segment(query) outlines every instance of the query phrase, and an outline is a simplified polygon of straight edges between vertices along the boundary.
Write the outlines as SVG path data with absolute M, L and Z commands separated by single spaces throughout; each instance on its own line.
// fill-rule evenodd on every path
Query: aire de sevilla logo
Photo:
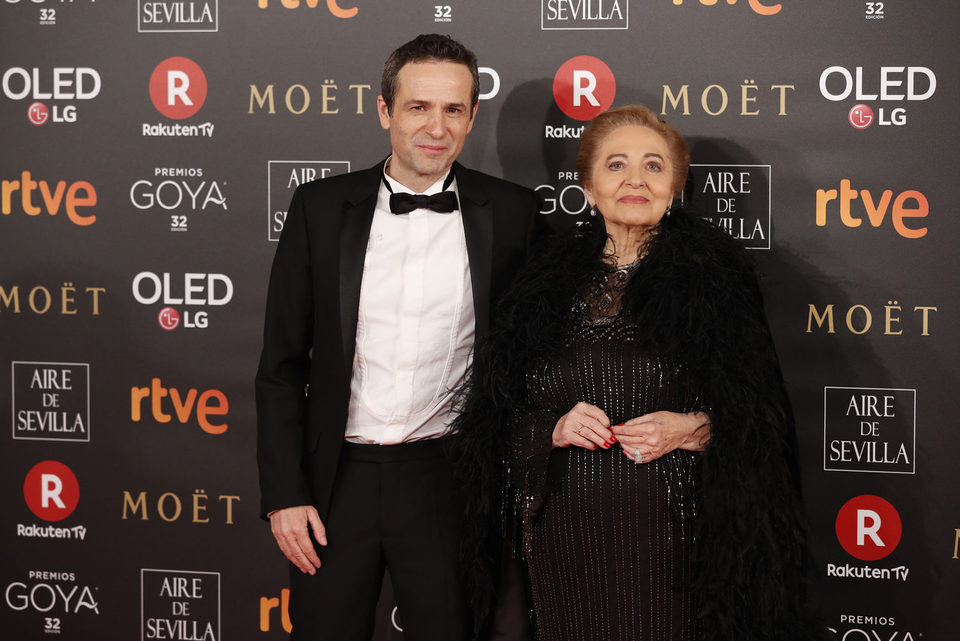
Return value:
M 207 94 L 207 81 L 204 72 L 197 63 L 187 57 L 171 57 L 158 64 L 150 77 L 149 91 L 152 102 L 158 111 L 166 117 L 177 120 L 187 119 L 197 113 L 204 104 Z
M 23 485 L 24 497 L 28 507 L 35 516 L 44 520 L 53 522 L 60 521 L 70 516 L 76 508 L 79 501 L 79 485 L 76 477 L 70 468 L 58 461 L 48 460 L 37 464 L 28 472 Z
M 613 71 L 601 60 L 593 56 L 583 55 L 568 59 L 556 72 L 553 84 L 554 101 L 564 114 L 577 120 L 588 121 L 610 108 L 616 95 L 616 83 Z
M 848 500 L 838 513 L 835 524 L 838 540 L 845 551 L 855 558 L 866 561 L 874 561 L 885 558 L 895 550 L 900 541 L 902 533 L 902 524 L 899 514 L 892 504 L 879 496 L 871 495 L 861 495 Z

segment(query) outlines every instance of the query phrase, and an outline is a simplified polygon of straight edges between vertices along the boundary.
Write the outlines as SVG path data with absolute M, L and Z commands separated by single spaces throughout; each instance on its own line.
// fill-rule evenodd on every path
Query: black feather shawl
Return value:
M 794 423 L 753 269 L 745 251 L 734 240 L 711 225 L 683 211 L 676 211 L 655 227 L 642 262 L 625 290 L 621 314 L 629 314 L 665 361 L 683 364 L 704 407 L 711 408 L 711 440 L 702 455 L 695 534 L 693 589 L 701 606 L 698 623 L 706 641 L 771 641 L 819 638 L 803 609 L 804 530 L 794 452 Z M 494 608 L 503 548 L 501 514 L 504 481 L 503 468 L 513 413 L 523 397 L 523 378 L 533 365 L 562 349 L 573 299 L 600 269 L 606 232 L 599 218 L 551 239 L 532 256 L 499 306 L 491 332 L 477 348 L 471 380 L 455 428 L 456 469 L 465 493 L 468 524 L 464 540 L 464 558 L 478 637 L 484 635 Z

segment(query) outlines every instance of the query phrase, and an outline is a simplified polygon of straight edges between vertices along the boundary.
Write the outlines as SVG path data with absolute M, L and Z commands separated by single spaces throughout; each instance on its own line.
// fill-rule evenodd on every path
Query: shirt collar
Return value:
M 421 193 L 425 195 L 432 195 L 444 191 L 444 183 L 450 175 L 452 171 L 452 167 L 439 179 L 422 192 L 415 192 L 404 185 L 387 174 L 386 171 L 389 166 L 392 159 L 392 154 L 384 164 L 383 177 L 393 193 L 407 193 L 412 194 Z M 445 188 L 457 192 L 456 179 L 453 176 L 452 183 Z

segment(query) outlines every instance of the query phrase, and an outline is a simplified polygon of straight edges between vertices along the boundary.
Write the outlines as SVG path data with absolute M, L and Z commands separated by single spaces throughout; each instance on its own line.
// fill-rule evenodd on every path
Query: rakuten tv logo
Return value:
M 553 86 L 554 99 L 558 107 L 569 117 L 582 121 L 589 121 L 612 106 L 616 92 L 616 83 L 614 75 L 610 68 L 600 59 L 585 55 L 572 58 L 560 67 L 555 75 Z
M 177 120 L 185 119 L 196 114 L 203 105 L 207 94 L 207 82 L 204 72 L 196 62 L 184 57 L 172 57 L 163 61 L 156 67 L 151 76 L 149 86 L 150 97 L 156 109 L 166 117 Z
M 171 57 L 161 62 L 152 72 L 149 83 L 149 94 L 155 108 L 166 117 L 178 121 L 192 117 L 201 109 L 207 96 L 208 88 L 206 77 L 200 66 L 191 59 L 183 57 Z M 200 136 L 212 137 L 214 124 L 210 122 L 190 125 L 178 123 L 172 124 L 157 124 L 143 123 L 141 135 L 150 137 L 155 136 L 193 137 Z
M 900 517 L 893 505 L 881 497 L 873 495 L 861 495 L 849 500 L 838 512 L 835 524 L 838 540 L 846 552 L 855 558 L 866 561 L 874 561 L 885 558 L 895 550 L 900 541 L 902 533 L 902 525 Z
M 57 461 L 47 460 L 37 464 L 28 472 L 23 485 L 24 497 L 28 507 L 34 515 L 46 521 L 57 522 L 69 517 L 75 510 L 79 501 L 79 485 L 75 475 L 69 467 Z

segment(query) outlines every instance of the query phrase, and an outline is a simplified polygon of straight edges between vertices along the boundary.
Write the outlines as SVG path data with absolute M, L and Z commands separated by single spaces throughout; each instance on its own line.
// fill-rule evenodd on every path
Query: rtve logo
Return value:
M 337 18 L 346 19 L 355 17 L 359 11 L 358 7 L 344 9 L 339 6 L 338 0 L 325 0 L 326 7 L 331 14 Z M 258 8 L 265 9 L 271 4 L 275 5 L 278 4 L 287 9 L 296 9 L 301 6 L 301 0 L 281 0 L 271 3 L 270 0 L 258 0 Z M 303 4 L 312 9 L 319 5 L 320 0 L 303 0 Z
M 26 475 L 23 487 L 25 501 L 32 513 L 39 518 L 50 522 L 60 521 L 70 516 L 77 506 L 79 499 L 79 485 L 76 477 L 70 468 L 58 461 L 48 460 L 36 464 Z
M 161 62 L 154 70 L 150 78 L 149 91 L 152 102 L 158 111 L 166 117 L 177 120 L 188 118 L 197 113 L 203 105 L 207 95 L 207 82 L 204 72 L 196 62 L 184 57 L 171 57 Z
M 553 93 L 556 104 L 566 115 L 577 120 L 588 121 L 605 111 L 612 105 L 616 92 L 616 80 L 610 68 L 601 60 L 592 56 L 583 55 L 569 59 L 556 72 L 553 84 Z
M 780 12 L 782 8 L 780 3 L 766 5 L 760 0 L 746 0 L 749 6 L 756 14 L 767 16 L 774 15 Z M 699 0 L 700 4 L 710 6 L 717 5 L 720 0 Z M 673 5 L 682 5 L 684 0 L 673 0 Z M 738 0 L 726 0 L 726 4 L 731 5 L 735 5 Z
M 900 517 L 894 506 L 881 497 L 873 495 L 861 495 L 848 500 L 838 513 L 835 523 L 836 534 L 841 545 L 847 553 L 858 559 L 866 561 L 875 561 L 886 557 L 893 552 L 900 542 L 902 531 L 902 525 Z
M 152 378 L 150 387 L 131 387 L 131 421 L 140 422 L 145 412 L 143 410 L 144 402 L 149 399 L 149 407 L 153 420 L 159 423 L 169 423 L 173 417 L 164 409 L 172 409 L 173 413 L 181 424 L 187 424 L 195 414 L 197 423 L 204 432 L 215 435 L 223 434 L 228 428 L 227 422 L 215 423 L 210 421 L 211 416 L 226 416 L 229 411 L 229 403 L 225 393 L 216 389 L 206 390 L 200 393 L 194 388 L 190 388 L 184 395 L 175 387 L 164 387 L 160 378 Z M 169 397 L 169 404 L 163 401 Z
M 30 171 L 23 170 L 19 180 L 0 180 L 0 213 L 7 215 L 12 213 L 15 193 L 19 192 L 20 209 L 29 216 L 34 217 L 44 213 L 54 216 L 58 214 L 62 204 L 70 221 L 79 226 L 88 226 L 96 222 L 96 214 L 82 214 L 78 209 L 97 206 L 97 193 L 92 184 L 86 181 L 77 181 L 67 185 L 66 181 L 60 180 L 52 185 L 45 180 L 34 180 Z M 39 191 L 39 199 L 34 198 Z
M 818 189 L 816 193 L 816 225 L 821 228 L 827 225 L 828 205 L 837 200 L 840 223 L 849 228 L 861 227 L 863 216 L 854 211 L 854 203 L 860 201 L 867 219 L 874 228 L 881 226 L 887 218 L 886 213 L 890 212 L 889 221 L 897 233 L 904 238 L 913 239 L 921 238 L 927 234 L 928 227 L 908 226 L 906 221 L 912 218 L 926 218 L 929 212 L 929 204 L 924 194 L 916 190 L 905 190 L 894 197 L 893 191 L 888 189 L 881 192 L 877 200 L 868 189 L 856 190 L 849 179 L 840 179 L 840 189 Z

